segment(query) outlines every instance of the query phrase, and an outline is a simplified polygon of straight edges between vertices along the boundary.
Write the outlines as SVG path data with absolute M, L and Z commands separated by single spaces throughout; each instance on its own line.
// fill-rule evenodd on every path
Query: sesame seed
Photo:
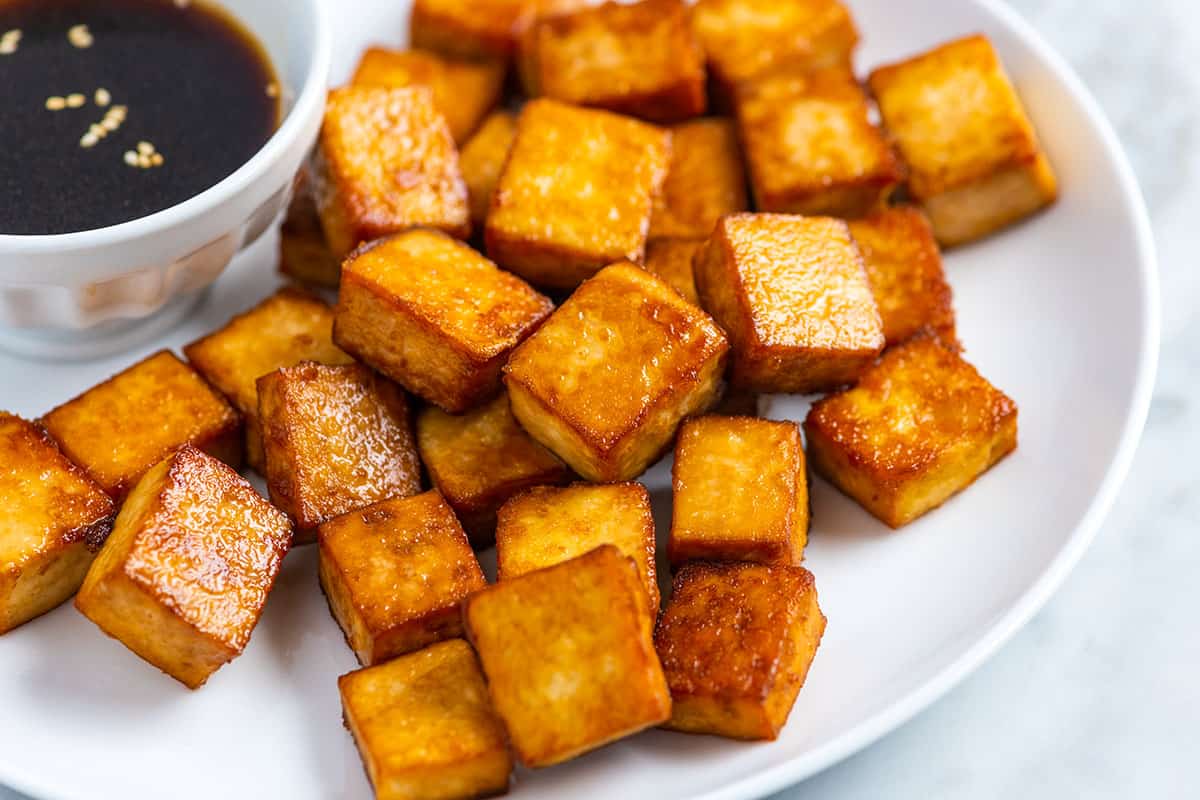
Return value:
M 274 98 L 279 96 L 280 90 L 278 84 L 274 82 L 268 83 L 265 90 L 268 97 Z
M 78 108 L 84 105 L 86 101 L 85 95 L 78 93 L 73 93 L 66 96 L 65 101 L 68 108 Z
M 164 162 L 164 158 L 161 153 L 155 152 L 151 157 L 151 164 L 156 167 L 161 166 Z
M 121 122 L 107 115 L 99 124 L 106 132 L 111 132 L 117 130 L 120 126 Z
M 104 107 L 108 106 L 111 102 L 111 95 L 107 89 L 103 88 L 98 88 L 94 94 L 94 101 L 97 106 Z
M 151 166 L 151 159 L 149 155 L 142 154 L 138 156 L 137 165 L 139 168 L 146 169 Z
M 94 123 L 89 126 L 89 130 L 88 133 L 96 136 L 102 138 L 109 132 L 100 124 Z
M 186 8 L 191 4 L 191 0 L 174 0 L 174 5 L 178 8 L 182 9 Z
M 80 145 L 85 148 L 90 148 L 96 145 L 99 141 L 99 137 L 93 133 L 89 132 L 82 137 L 80 141 Z
M 69 41 L 74 47 L 81 48 L 89 48 L 93 43 L 93 37 L 89 30 L 87 25 L 80 24 L 71 27 L 68 31 L 67 36 Z
M 0 55 L 8 55 L 16 52 L 23 32 L 19 29 L 13 29 L 3 33 L 0 37 Z
M 152 154 L 155 150 L 154 146 L 150 143 L 146 141 L 140 141 L 137 145 L 138 154 L 147 155 Z
M 46 109 L 53 111 L 61 110 L 66 107 L 66 100 L 60 96 L 51 96 L 46 99 L 45 104 Z
M 134 151 L 130 150 L 124 152 L 123 158 L 126 164 L 130 166 L 137 166 L 138 158 L 137 154 Z

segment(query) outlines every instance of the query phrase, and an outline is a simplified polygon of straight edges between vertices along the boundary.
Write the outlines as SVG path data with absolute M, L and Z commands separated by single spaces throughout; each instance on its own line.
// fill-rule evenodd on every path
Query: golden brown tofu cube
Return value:
M 957 342 L 952 290 L 945 277 L 940 253 L 930 225 L 924 214 L 914 207 L 896 207 L 880 211 L 864 219 L 850 222 L 849 227 L 862 255 L 873 294 L 879 309 L 888 346 L 898 344 L 924 331 L 932 332 L 946 344 L 953 346 Z
M 396 87 L 423 85 L 431 89 L 435 106 L 444 115 L 456 142 L 463 143 L 478 126 L 482 119 L 499 102 L 505 75 L 505 65 L 500 60 L 482 61 L 448 58 L 431 52 L 419 50 L 393 50 L 372 46 L 363 53 L 350 83 L 357 85 Z
M 46 414 L 40 421 L 68 458 L 83 468 L 87 475 L 119 503 L 147 470 L 179 447 L 188 443 L 238 468 L 243 460 L 243 424 L 236 410 L 193 369 L 169 351 L 163 349 Z
M 694 305 L 700 306 L 693 273 L 693 258 L 704 247 L 705 239 L 658 239 L 648 242 L 645 259 L 645 269 L 659 277 L 669 285 L 683 298 Z
M 887 351 L 877 365 L 865 372 L 856 387 L 815 402 L 804 423 L 809 455 L 818 472 L 890 527 L 899 528 L 933 509 L 964 489 L 1017 446 L 1017 404 L 983 378 L 970 364 L 931 337 L 919 337 Z
M 882 325 L 858 250 L 844 221 L 831 218 L 770 214 L 738 214 L 723 218 L 694 262 L 695 279 L 702 304 L 731 337 L 733 354 L 730 382 L 736 388 L 760 392 L 807 393 L 830 389 L 851 382 L 874 361 L 884 344 Z
M 643 485 L 636 483 L 594 485 L 578 483 L 568 487 L 537 487 L 514 497 L 501 508 L 496 530 L 497 579 L 503 581 L 577 557 L 605 544 L 611 544 L 636 563 L 645 590 L 652 619 L 657 616 L 660 600 L 655 564 L 655 530 L 649 494 Z
M 280 228 L 279 250 L 279 269 L 280 273 L 305 286 L 336 288 L 340 277 L 341 262 L 331 251 L 327 242 L 313 195 L 313 189 L 307 168 L 298 173 L 293 190 L 293 196 Z
M 761 78 L 739 87 L 736 96 L 737 115 L 757 208 L 763 211 L 852 218 L 862 216 L 883 205 L 902 178 L 901 166 L 886 138 L 870 120 L 868 99 L 849 68 L 833 68 L 811 73 L 788 72 Z
M 302 361 L 312 361 L 333 365 L 350 363 L 351 359 L 332 343 L 333 310 L 323 301 L 305 292 L 285 287 L 254 307 L 234 317 L 222 328 L 184 347 L 184 352 L 193 367 L 234 404 L 245 420 L 247 463 L 260 473 L 265 469 L 256 383 L 258 378 L 281 367 L 292 366 Z
M 226 465 L 191 446 L 184 446 L 148 471 L 130 493 L 118 515 L 112 532 L 91 566 L 75 600 L 76 607 L 104 631 L 145 660 L 193 689 L 202 685 L 212 673 L 242 652 L 259 618 L 291 541 L 291 527 L 286 517 L 257 494 L 248 482 Z
M 433 406 L 425 408 L 418 417 L 416 427 L 418 451 L 433 484 L 442 494 L 461 520 L 476 546 L 488 546 L 493 538 L 497 511 L 505 501 L 517 493 L 533 486 L 563 484 L 571 478 L 570 470 L 552 453 L 533 439 L 520 427 L 511 411 L 507 394 L 503 393 L 485 405 L 461 415 L 451 415 Z
M 801 564 L 809 526 L 809 503 L 807 471 L 798 424 L 743 417 L 704 416 L 687 421 L 679 430 L 673 467 L 673 507 L 669 551 L 673 566 L 692 560 L 735 561 Z
M 462 636 L 460 603 L 466 595 L 487 585 L 483 573 L 461 525 L 438 491 L 431 491 L 416 496 L 390 499 L 328 520 L 319 527 L 319 579 L 334 615 L 361 664 L 369 666 L 447 638 Z
M 508 59 L 518 54 L 533 22 L 541 15 L 563 14 L 587 6 L 593 0 L 489 0 L 481 3 L 477 0 L 414 0 L 410 21 L 410 37 L 413 46 L 467 59 Z
M 490 115 L 461 149 L 460 164 L 468 191 L 471 219 L 473 229 L 483 230 L 493 194 L 516 133 L 516 115 L 507 111 L 497 111 Z
M 296 522 L 298 544 L 314 541 L 316 526 L 331 518 L 392 497 L 406 497 L 420 491 L 420 467 L 415 448 L 407 402 L 402 389 L 361 365 L 327 366 L 304 361 L 296 366 L 279 369 L 258 379 L 257 384 L 266 463 L 266 478 L 271 501 Z
M 722 88 L 728 90 L 743 81 L 785 68 L 803 72 L 827 67 L 849 65 L 859 35 L 846 5 L 836 0 L 699 0 L 692 8 L 692 24 L 696 36 L 707 55 L 708 67 Z
M 314 196 L 328 244 L 335 256 L 342 258 L 361 243 L 415 227 L 433 227 L 465 239 L 470 230 L 467 196 L 454 141 L 444 116 L 436 109 L 431 91 L 423 85 L 398 88 L 354 85 L 331 90 L 313 163 Z
M 682 299 L 667 283 L 629 263 L 609 266 L 577 289 L 544 325 L 514 352 L 504 371 L 514 415 L 531 436 L 555 453 L 584 478 L 598 483 L 631 480 L 652 464 L 669 445 L 682 418 L 707 410 L 717 399 L 729 344 L 724 334 L 704 311 Z
M 116 510 L 112 499 L 66 458 L 40 427 L 6 412 L 0 412 L 0 635 L 52 609 L 71 597 L 80 585 L 94 555 L 90 546 L 98 545 L 108 535 Z
M 553 310 L 552 302 L 466 245 L 432 230 L 415 230 L 381 240 L 359 249 L 345 262 L 333 337 L 338 345 L 428 401 L 452 413 L 463 413 L 496 395 L 500 388 L 500 370 L 510 354 Z
M 693 563 L 682 568 L 674 578 L 672 596 L 656 628 L 655 643 L 672 694 L 673 708 L 671 719 L 664 727 L 684 732 L 751 740 L 774 740 L 786 722 L 825 631 L 826 619 L 819 607 L 813 575 L 802 567 L 786 565 Z
M 951 246 L 975 240 L 1028 216 L 1057 199 L 1057 181 L 1018 96 L 987 37 L 977 35 L 950 42 L 912 59 L 872 71 L 868 83 L 878 102 L 883 121 L 907 163 L 911 195 L 925 206 L 940 244 Z
M 338 678 L 345 723 L 353 736 L 378 800 L 456 800 L 506 793 L 512 766 L 502 724 L 492 708 L 476 656 L 467 642 L 453 638 L 380 665 L 358 670 Z
M 670 697 L 645 619 L 650 612 L 643 583 L 632 560 L 611 545 L 604 545 L 580 557 L 495 584 L 469 597 L 464 604 L 465 625 L 482 663 L 492 701 L 505 726 L 517 758 L 528 767 L 542 767 L 559 763 L 670 718 Z
M 485 229 L 488 255 L 502 266 L 539 285 L 570 290 L 610 262 L 622 259 L 642 262 L 653 200 L 666 176 L 670 155 L 670 134 L 662 129 L 605 111 L 579 108 L 542 98 L 527 103 L 519 117 L 517 134 L 494 194 Z
M 702 114 L 706 107 L 704 56 L 692 36 L 685 4 L 680 0 L 645 0 L 632 4 L 609 3 L 563 15 L 543 17 L 532 26 L 523 65 L 528 91 L 568 103 L 603 108 L 655 122 L 674 122 Z
M 718 219 L 723 215 L 747 210 L 746 181 L 736 130 L 733 122 L 727 119 L 712 118 L 689 121 L 672 127 L 672 156 L 667 177 L 660 193 L 656 198 L 650 224 L 649 237 L 652 241 L 661 237 L 695 238 L 703 239 L 710 235 Z

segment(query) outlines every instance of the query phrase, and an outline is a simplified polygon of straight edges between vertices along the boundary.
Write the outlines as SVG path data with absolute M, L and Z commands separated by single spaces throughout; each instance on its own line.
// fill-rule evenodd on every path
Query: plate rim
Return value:
M 1014 603 L 965 649 L 922 684 L 896 699 L 847 731 L 804 754 L 778 763 L 752 776 L 738 779 L 698 796 L 695 800 L 742 800 L 780 791 L 824 770 L 862 750 L 912 719 L 963 681 L 1013 637 L 1048 602 L 1091 545 L 1113 505 L 1131 467 L 1148 416 L 1158 369 L 1161 334 L 1161 295 L 1156 248 L 1149 213 L 1130 162 L 1108 118 L 1075 70 L 1024 17 L 1002 0 L 973 0 L 974 4 L 993 17 L 1030 48 L 1080 106 L 1116 172 L 1120 199 L 1131 222 L 1138 257 L 1136 267 L 1142 288 L 1141 309 L 1144 321 L 1140 334 L 1138 366 L 1128 410 L 1114 454 L 1085 513 L 1058 552 Z M 39 800 L 78 800 L 51 787 L 43 778 L 33 776 L 18 765 L 0 759 L 0 790 L 9 789 Z
M 741 800 L 759 797 L 791 787 L 868 747 L 916 716 L 958 685 L 1000 649 L 1048 602 L 1089 548 L 1112 507 L 1132 465 L 1147 420 L 1157 376 L 1161 339 L 1161 294 L 1156 247 L 1148 209 L 1131 164 L 1106 114 L 1075 70 L 1024 17 L 1002 0 L 973 0 L 976 6 L 996 19 L 1034 52 L 1082 109 L 1118 176 L 1118 194 L 1132 223 L 1142 295 L 1141 308 L 1144 321 L 1140 334 L 1137 374 L 1115 453 L 1086 511 L 1055 556 L 1013 604 L 957 656 L 924 682 L 845 732 L 808 752 L 698 796 L 694 800 Z

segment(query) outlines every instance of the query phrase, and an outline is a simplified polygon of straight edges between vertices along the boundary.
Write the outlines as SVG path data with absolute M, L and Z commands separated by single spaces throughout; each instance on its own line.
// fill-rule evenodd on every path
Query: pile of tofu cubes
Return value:
M 857 77 L 851 59 L 859 36 L 849 8 L 836 0 L 660 0 L 598 5 L 581 0 L 414 0 L 410 50 L 368 49 L 350 83 L 330 92 L 321 136 L 282 230 L 280 270 L 295 281 L 182 351 L 160 351 L 34 421 L 0 414 L 0 633 L 69 599 L 104 632 L 194 689 L 244 649 L 290 546 L 317 544 L 319 585 L 362 668 L 338 679 L 346 721 L 379 798 L 482 796 L 506 791 L 515 763 L 545 768 L 651 726 L 744 739 L 775 739 L 786 721 L 826 628 L 812 573 L 802 566 L 810 519 L 809 466 L 889 526 L 899 528 L 947 501 L 1016 447 L 1017 406 L 964 360 L 940 249 L 972 242 L 1024 218 L 1056 199 L 1055 176 L 989 40 L 975 34 Z M 671 524 L 660 557 L 643 471 L 673 451 Z M 818 395 L 804 424 L 759 418 L 760 394 Z M 498 577 L 489 585 L 475 551 L 495 545 Z M 243 466 L 265 477 L 268 500 L 238 473 Z M 664 608 L 659 571 L 674 573 Z

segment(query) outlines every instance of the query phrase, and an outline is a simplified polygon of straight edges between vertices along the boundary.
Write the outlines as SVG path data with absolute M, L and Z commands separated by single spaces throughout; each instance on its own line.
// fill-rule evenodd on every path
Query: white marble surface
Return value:
M 1010 0 L 1076 67 L 1113 121 L 1141 180 L 1154 222 L 1160 254 L 1164 300 L 1163 348 L 1159 379 L 1145 436 L 1124 491 L 1091 551 L 1048 606 L 991 661 L 931 709 L 869 749 L 778 796 L 787 800 L 883 798 L 1180 798 L 1200 796 L 1200 633 L 1195 622 L 1200 608 L 1200 477 L 1194 454 L 1200 451 L 1200 408 L 1191 391 L 1200 385 L 1200 272 L 1193 264 L 1200 236 L 1200 72 L 1193 67 L 1200 48 L 1200 5 L 1193 0 Z M 0 800 L 24 799 L 0 786 Z

